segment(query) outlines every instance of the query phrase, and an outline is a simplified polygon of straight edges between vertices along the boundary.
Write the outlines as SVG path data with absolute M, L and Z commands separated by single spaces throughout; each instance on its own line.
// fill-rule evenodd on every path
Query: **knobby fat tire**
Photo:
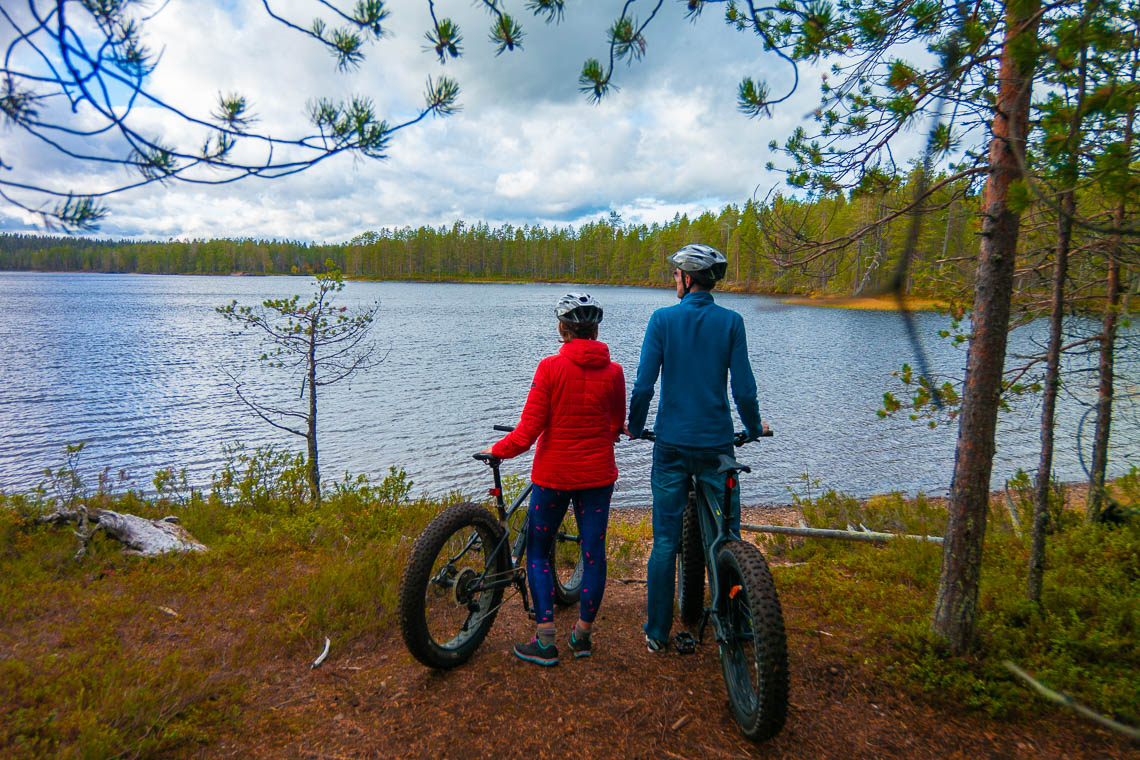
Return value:
M 482 593 L 490 595 L 488 612 L 464 641 L 454 648 L 445 647 L 434 641 L 430 633 L 426 616 L 425 597 L 435 561 L 450 538 L 456 534 L 477 531 L 482 542 L 481 552 L 488 574 L 500 577 L 511 569 L 504 548 L 488 556 L 498 546 L 502 533 L 502 528 L 492 514 L 480 505 L 468 502 L 452 506 L 440 513 L 415 540 L 399 589 L 399 618 L 402 635 L 411 654 L 424 665 L 439 669 L 449 669 L 464 663 L 480 645 L 493 623 L 505 589 L 502 585 Z
M 691 490 L 683 513 L 680 550 L 678 556 L 677 600 L 682 622 L 690 627 L 697 625 L 702 617 L 705 601 L 705 572 L 704 549 L 695 494 Z
M 757 742 L 772 738 L 782 730 L 787 716 L 789 686 L 785 631 L 782 612 L 773 578 L 763 555 L 757 547 L 743 541 L 731 541 L 723 546 L 717 557 L 720 588 L 720 618 L 731 640 L 722 645 L 720 661 L 733 715 L 746 737 Z M 734 621 L 729 607 L 734 604 L 743 605 L 749 612 L 755 637 L 753 648 L 734 636 Z M 751 667 L 754 662 L 757 668 L 759 684 L 752 680 Z M 734 585 L 740 586 L 735 599 L 729 599 Z

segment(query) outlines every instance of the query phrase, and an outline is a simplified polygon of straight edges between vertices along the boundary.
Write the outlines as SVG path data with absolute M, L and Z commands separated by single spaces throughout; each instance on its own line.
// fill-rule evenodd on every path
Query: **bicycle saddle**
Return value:
M 717 472 L 721 474 L 728 472 L 751 472 L 750 467 L 739 463 L 731 456 L 724 454 L 718 455 L 719 466 Z

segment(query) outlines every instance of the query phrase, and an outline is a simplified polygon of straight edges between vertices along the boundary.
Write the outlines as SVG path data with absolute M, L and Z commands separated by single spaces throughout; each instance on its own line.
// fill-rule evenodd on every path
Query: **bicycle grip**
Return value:
M 512 426 L 499 425 L 495 424 L 497 425 L 493 425 L 493 430 L 501 432 L 512 432 L 515 428 Z
M 738 448 L 751 441 L 756 440 L 761 437 L 770 437 L 774 434 L 771 429 L 766 430 L 762 430 L 756 438 L 749 438 L 745 432 L 739 432 L 735 433 L 733 443 Z

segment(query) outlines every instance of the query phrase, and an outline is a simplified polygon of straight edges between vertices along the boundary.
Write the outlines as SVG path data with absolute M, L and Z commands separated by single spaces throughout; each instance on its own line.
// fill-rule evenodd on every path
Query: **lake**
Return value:
M 186 469 L 192 483 L 206 487 L 223 461 L 222 444 L 238 442 L 253 446 L 273 443 L 303 451 L 304 440 L 267 426 L 238 400 L 229 374 L 240 374 L 267 404 L 297 404 L 301 385 L 257 366 L 258 349 L 213 310 L 234 299 L 249 306 L 268 298 L 311 293 L 312 278 L 0 273 L 0 303 L 8 317 L 0 326 L 4 354 L 0 400 L 0 491 L 27 491 L 43 479 L 43 468 L 62 465 L 64 445 L 86 441 L 80 468 L 94 482 L 95 472 L 124 469 L 144 491 L 158 468 Z M 340 296 L 347 305 L 381 301 L 372 335 L 386 360 L 368 373 L 324 389 L 319 418 L 320 467 L 325 478 L 340 478 L 346 471 L 382 478 L 391 466 L 403 467 L 414 481 L 413 495 L 440 495 L 457 489 L 476 497 L 489 485 L 487 469 L 469 456 L 497 439 L 491 425 L 517 423 L 537 361 L 558 349 L 553 303 L 565 292 L 587 288 L 606 308 L 600 335 L 632 385 L 645 326 L 653 310 L 676 302 L 670 290 L 552 284 L 349 283 Z M 777 435 L 742 448 L 737 457 L 754 468 L 743 484 L 746 504 L 787 503 L 805 473 L 822 484 L 862 496 L 895 490 L 944 495 L 950 483 L 957 426 L 928 429 L 921 423 L 876 417 L 884 391 L 902 390 L 890 373 L 906 362 L 918 366 L 901 317 L 892 313 L 790 306 L 770 297 L 717 293 L 716 300 L 744 316 L 760 397 L 760 410 Z M 1019 401 L 1000 421 L 994 484 L 1037 463 L 1039 400 Z M 1096 377 L 1087 371 L 1068 383 L 1061 400 L 1055 472 L 1063 480 L 1083 480 L 1076 432 Z M 651 443 L 623 441 L 616 446 L 621 477 L 615 491 L 615 506 L 648 505 Z M 932 312 L 915 315 L 933 371 L 961 375 L 966 350 L 936 336 L 950 321 Z M 1140 454 L 1135 409 L 1126 397 L 1113 430 L 1112 474 L 1124 473 Z M 1015 331 L 1010 350 L 1027 352 L 1047 334 L 1043 322 Z M 528 472 L 529 454 L 505 465 L 504 472 Z M 1093 419 L 1088 417 L 1083 438 L 1087 457 Z

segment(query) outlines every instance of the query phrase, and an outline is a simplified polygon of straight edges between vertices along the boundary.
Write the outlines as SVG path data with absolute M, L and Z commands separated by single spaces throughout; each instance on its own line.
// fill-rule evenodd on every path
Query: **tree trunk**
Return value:
M 1120 236 L 1116 234 L 1112 243 L 1113 249 L 1109 264 L 1105 311 L 1100 341 L 1098 375 L 1098 395 L 1096 409 L 1096 418 L 1090 476 L 1090 487 L 1087 514 L 1089 521 L 1097 521 L 1105 505 L 1105 489 L 1114 387 L 1114 355 L 1121 287 L 1121 266 L 1117 257 L 1120 252 Z M 1117 206 L 1114 216 L 1115 225 L 1119 228 L 1124 224 L 1124 202 Z
M 307 428 L 306 439 L 308 451 L 307 464 L 307 472 L 313 503 L 320 503 L 320 481 L 318 459 L 317 436 L 316 348 L 316 321 L 314 321 L 310 341 L 308 361 L 309 409 L 307 420 Z
M 1064 289 L 1067 273 L 1073 221 L 1076 208 L 1075 192 L 1070 188 L 1064 192 L 1061 203 L 1062 211 L 1058 218 L 1057 229 L 1058 234 L 1052 287 L 1049 342 L 1047 350 L 1046 373 L 1043 391 L 1040 437 L 1041 447 L 1036 480 L 1034 517 L 1027 583 L 1027 597 L 1032 602 L 1040 602 L 1045 564 L 1045 536 L 1047 527 L 1054 442 L 1055 410 L 1060 382 L 1060 356 L 1064 303 Z
M 75 510 L 59 509 L 36 519 L 37 524 L 60 524 L 75 523 L 80 526 L 84 545 L 80 553 L 86 550 L 86 542 L 94 532 L 83 523 L 89 521 L 95 528 L 102 529 L 107 535 L 123 544 L 125 553 L 141 556 L 155 556 L 168 553 L 197 552 L 207 551 L 207 547 L 200 543 L 181 526 L 177 517 L 171 516 L 153 520 L 130 514 L 101 509 L 92 510 L 89 515 L 86 509 L 80 508 Z
M 1114 387 L 1114 356 L 1121 291 L 1124 291 L 1124 311 L 1128 311 L 1127 293 L 1128 289 L 1127 274 L 1122 287 L 1121 258 L 1124 253 L 1122 234 L 1114 234 L 1109 245 L 1109 264 L 1105 314 L 1103 320 L 1100 344 L 1098 374 L 1098 395 L 1087 513 L 1088 520 L 1098 520 L 1105 505 L 1105 489 Z M 1135 110 L 1126 119 L 1123 143 L 1126 151 L 1130 152 L 1133 143 Z M 1118 229 L 1123 228 L 1126 214 L 1126 201 L 1122 197 L 1114 210 L 1114 226 Z M 1134 83 L 1136 71 L 1134 67 L 1133 76 Z
M 1007 201 L 1011 185 L 1023 176 L 1013 148 L 1024 154 L 1035 59 L 1023 50 L 1036 36 L 1039 2 L 1034 0 L 1023 5 L 1008 5 L 989 160 L 990 166 L 983 201 L 982 237 L 975 280 L 975 299 L 958 438 L 939 586 L 932 621 L 932 631 L 946 640 L 952 652 L 961 653 L 971 645 L 974 634 L 997 414 L 999 405 L 1020 215 L 1009 208 Z
M 1074 218 L 1077 210 L 1076 188 L 1079 171 L 1077 157 L 1081 144 L 1081 128 L 1087 69 L 1087 47 L 1081 49 L 1075 98 L 1066 141 L 1068 158 L 1060 174 L 1064 184 L 1061 199 L 1061 210 L 1057 222 L 1057 238 L 1051 300 L 1050 333 L 1047 355 L 1041 423 L 1041 449 L 1036 481 L 1034 519 L 1027 579 L 1027 598 L 1034 603 L 1040 602 L 1045 565 L 1045 546 L 1052 475 L 1056 402 L 1059 391 L 1065 280 L 1067 276 Z

